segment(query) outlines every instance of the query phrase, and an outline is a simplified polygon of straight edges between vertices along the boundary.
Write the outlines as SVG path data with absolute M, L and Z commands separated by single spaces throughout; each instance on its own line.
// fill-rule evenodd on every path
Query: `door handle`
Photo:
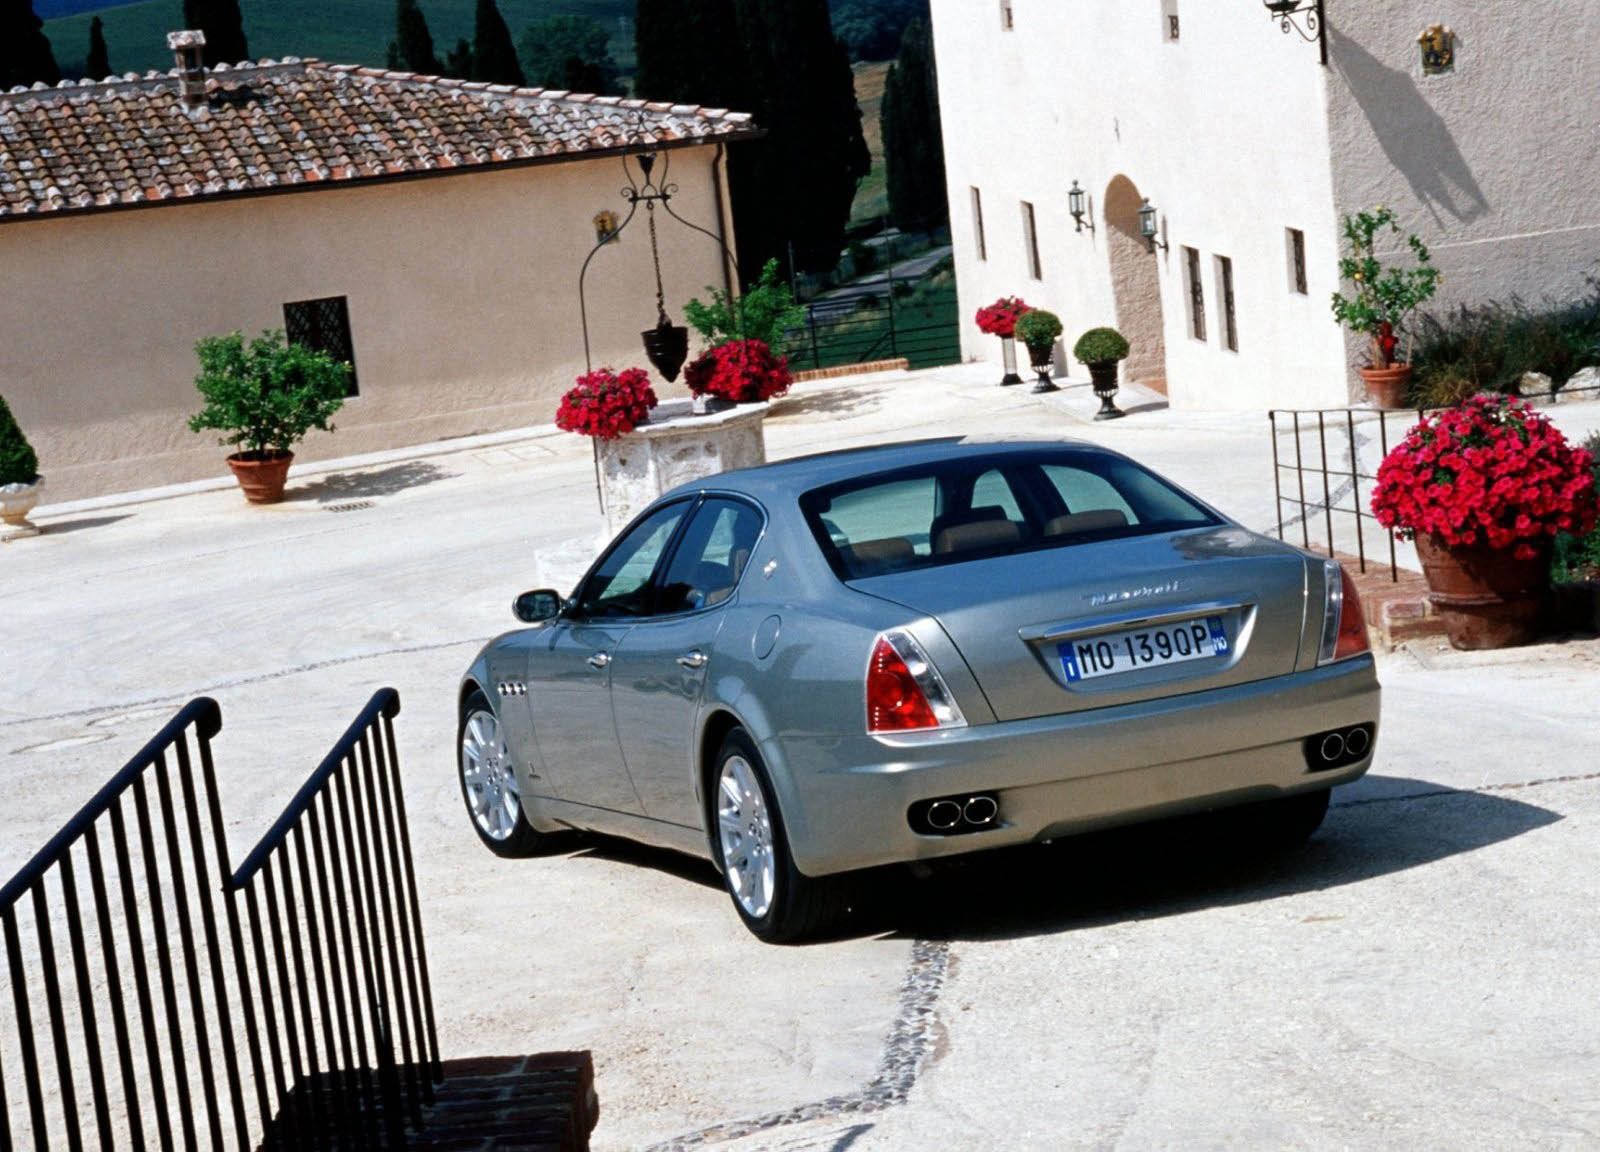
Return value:
M 603 669 L 607 667 L 611 661 L 609 653 L 602 651 L 595 653 L 588 658 L 589 665 L 597 669 Z
M 687 669 L 698 669 L 704 667 L 707 662 L 707 657 L 701 650 L 694 649 L 678 657 L 676 661 L 679 665 Z

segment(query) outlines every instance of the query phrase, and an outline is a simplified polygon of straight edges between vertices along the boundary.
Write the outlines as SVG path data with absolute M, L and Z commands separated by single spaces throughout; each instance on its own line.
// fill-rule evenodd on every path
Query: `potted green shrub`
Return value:
M 1049 375 L 1054 356 L 1055 343 L 1063 331 L 1062 322 L 1056 314 L 1047 310 L 1035 308 L 1024 313 L 1015 321 L 1014 336 L 1028 348 L 1031 365 L 1038 373 L 1038 380 L 1030 391 L 1036 393 L 1050 392 L 1058 390 Z
M 686 369 L 686 382 L 694 398 L 693 412 L 701 414 L 722 410 L 733 403 L 766 399 L 784 392 L 790 383 L 787 358 L 779 354 L 789 332 L 806 324 L 807 307 L 797 303 L 788 284 L 783 281 L 778 260 L 770 259 L 763 268 L 759 278 L 736 298 L 723 291 L 707 287 L 711 304 L 693 298 L 684 306 L 685 317 L 704 343 L 701 353 Z M 706 386 L 713 377 L 730 378 L 725 366 L 732 363 L 782 366 L 776 373 L 755 371 L 761 379 L 738 388 Z
M 202 369 L 195 383 L 206 403 L 187 423 L 191 431 L 216 430 L 223 433 L 218 442 L 240 449 L 226 458 L 249 503 L 273 503 L 281 501 L 294 447 L 312 428 L 332 432 L 330 418 L 343 405 L 351 367 L 322 352 L 285 342 L 283 331 L 268 331 L 246 344 L 241 331 L 225 335 L 203 339 L 195 347 Z
M 1416 261 L 1415 267 L 1385 266 L 1376 253 L 1376 240 L 1381 231 L 1400 235 L 1393 210 L 1380 205 L 1375 210 L 1344 217 L 1343 229 L 1347 250 L 1340 262 L 1340 277 L 1354 287 L 1350 297 L 1336 291 L 1332 298 L 1333 316 L 1350 330 L 1369 337 L 1369 365 L 1359 371 L 1373 401 L 1382 408 L 1403 407 L 1412 372 L 1411 363 L 1397 359 L 1396 352 L 1408 318 L 1416 308 L 1434 296 L 1441 273 L 1431 265 L 1429 250 L 1414 233 L 1405 238 Z
M 0 540 L 8 541 L 38 534 L 39 529 L 28 521 L 27 516 L 38 502 L 44 481 L 38 474 L 36 454 L 17 423 L 4 399 L 0 396 L 0 521 L 6 526 L 0 532 Z
M 1083 333 L 1074 346 L 1073 356 L 1088 368 L 1095 394 L 1101 401 L 1101 407 L 1094 418 L 1098 420 L 1120 418 L 1125 414 L 1114 406 L 1113 398 L 1118 390 L 1119 363 L 1128 356 L 1130 349 L 1128 341 L 1116 329 L 1108 327 L 1095 327 Z

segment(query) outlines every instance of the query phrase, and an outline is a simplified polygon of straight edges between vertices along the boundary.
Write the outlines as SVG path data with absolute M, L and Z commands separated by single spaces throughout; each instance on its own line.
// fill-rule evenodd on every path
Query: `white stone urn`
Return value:
M 610 440 L 595 439 L 602 508 L 611 537 L 620 531 L 630 520 L 664 492 L 678 485 L 729 470 L 760 465 L 766 462 L 763 422 L 770 405 L 764 402 L 740 404 L 720 412 L 695 416 L 688 400 L 665 401 L 652 411 L 650 420 L 629 434 Z
M 38 477 L 31 483 L 12 483 L 0 486 L 0 522 L 4 523 L 0 530 L 0 541 L 4 542 L 39 535 L 41 530 L 26 518 L 39 501 L 44 484 L 43 477 Z

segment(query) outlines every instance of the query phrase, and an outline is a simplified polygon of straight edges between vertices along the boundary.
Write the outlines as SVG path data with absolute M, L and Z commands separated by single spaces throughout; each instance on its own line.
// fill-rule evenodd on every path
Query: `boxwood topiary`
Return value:
M 1074 347 L 1073 354 L 1078 361 L 1085 364 L 1116 362 L 1126 358 L 1130 350 L 1129 342 L 1116 330 L 1108 327 L 1097 327 L 1084 332 Z
M 1054 342 L 1062 334 L 1063 326 L 1059 318 L 1052 312 L 1042 309 L 1032 309 L 1017 319 L 1014 331 L 1015 338 L 1027 347 L 1045 346 Z
M 13 416 L 3 397 L 0 397 L 0 485 L 34 483 L 38 478 L 37 457 Z

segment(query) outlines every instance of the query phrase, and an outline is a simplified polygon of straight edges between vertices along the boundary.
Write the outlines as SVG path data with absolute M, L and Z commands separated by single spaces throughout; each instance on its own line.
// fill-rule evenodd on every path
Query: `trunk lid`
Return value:
M 859 579 L 851 587 L 937 619 L 965 660 L 999 720 L 1012 720 L 1117 705 L 1290 674 L 1296 667 L 1305 626 L 1307 577 L 1304 558 L 1296 550 L 1233 525 L 1039 550 Z

